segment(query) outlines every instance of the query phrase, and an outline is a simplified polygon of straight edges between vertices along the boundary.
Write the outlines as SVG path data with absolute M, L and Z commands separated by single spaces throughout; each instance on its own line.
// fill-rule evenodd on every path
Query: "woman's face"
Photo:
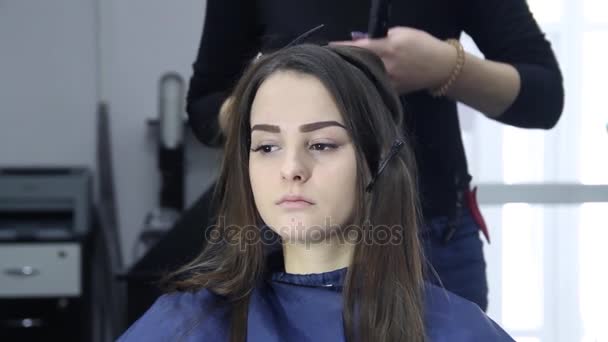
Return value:
M 249 163 L 250 179 L 256 206 L 264 222 L 287 242 L 301 242 L 327 238 L 328 228 L 349 224 L 354 212 L 356 180 L 356 160 L 354 147 L 339 111 L 330 94 L 318 79 L 309 75 L 293 72 L 277 72 L 264 81 L 258 90 L 251 109 L 251 149 Z

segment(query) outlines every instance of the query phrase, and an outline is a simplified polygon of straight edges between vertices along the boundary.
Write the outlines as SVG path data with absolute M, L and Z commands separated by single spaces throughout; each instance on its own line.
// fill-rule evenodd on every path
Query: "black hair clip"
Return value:
M 324 27 L 324 23 L 319 25 L 305 32 L 297 37 L 285 46 L 284 45 L 283 49 L 286 48 L 299 44 L 305 40 Z M 262 52 L 258 52 L 258 53 L 254 59 L 254 61 L 257 61 L 263 54 Z
M 405 143 L 402 139 L 396 139 L 387 155 L 380 163 L 380 165 L 376 173 L 372 178 L 372 179 L 366 188 L 366 192 L 370 192 L 377 179 L 380 175 L 388 163 L 399 151 Z
M 285 48 L 292 46 L 293 46 L 300 43 L 311 36 L 318 31 L 324 27 L 324 23 L 319 25 L 307 31 L 299 36 L 284 47 Z

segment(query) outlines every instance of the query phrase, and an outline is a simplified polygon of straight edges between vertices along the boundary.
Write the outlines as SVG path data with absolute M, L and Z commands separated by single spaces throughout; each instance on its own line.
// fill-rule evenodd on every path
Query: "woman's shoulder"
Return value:
M 225 320 L 226 309 L 223 298 L 204 289 L 193 292 L 175 292 L 161 295 L 154 303 L 142 316 L 125 331 L 118 341 L 176 341 L 199 340 L 203 336 L 208 340 L 214 340 L 223 338 L 223 336 L 214 336 L 222 331 L 221 326 Z M 206 329 L 212 325 L 213 329 Z
M 428 283 L 425 287 L 425 320 L 427 329 L 427 333 L 431 341 L 437 342 L 448 341 L 454 342 L 485 341 L 514 341 L 502 328 L 491 319 L 475 304 L 444 289 Z

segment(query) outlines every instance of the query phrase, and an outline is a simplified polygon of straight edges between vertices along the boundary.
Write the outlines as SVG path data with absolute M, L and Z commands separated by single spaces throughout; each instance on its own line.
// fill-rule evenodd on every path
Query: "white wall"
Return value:
M 132 262 L 132 247 L 147 212 L 157 205 L 159 184 L 156 160 L 154 137 L 145 120 L 157 116 L 157 81 L 167 71 L 178 71 L 187 83 L 202 30 L 205 0 L 191 0 L 174 2 L 154 0 L 56 0 L 51 2 L 28 0 L 0 0 L 0 165 L 85 165 L 95 168 L 95 114 L 97 102 L 101 100 L 109 104 L 112 127 L 114 165 L 123 253 L 128 264 Z M 205 189 L 215 173 L 218 151 L 205 149 L 190 135 L 187 159 L 188 164 L 187 197 L 189 203 Z
M 158 173 L 156 169 L 155 146 L 152 133 L 145 125 L 146 118 L 157 117 L 157 82 L 161 75 L 168 71 L 178 71 L 186 82 L 191 74 L 191 65 L 194 60 L 202 29 L 205 0 L 191 0 L 174 2 L 155 0 L 98 0 L 100 17 L 101 94 L 101 98 L 108 102 L 112 121 L 114 161 L 124 256 L 128 261 L 132 260 L 132 248 L 146 213 L 157 204 L 158 192 Z M 190 200 L 203 191 L 209 180 L 208 169 L 212 168 L 216 160 L 191 137 L 189 146 L 191 150 L 188 156 L 189 163 L 188 196 Z
M 45 1 L 23 0 L 16 1 L 0 0 L 0 165 L 49 164 L 79 164 L 92 165 L 94 161 L 94 134 L 96 93 L 95 34 L 93 18 L 94 10 L 94 0 L 67 0 Z

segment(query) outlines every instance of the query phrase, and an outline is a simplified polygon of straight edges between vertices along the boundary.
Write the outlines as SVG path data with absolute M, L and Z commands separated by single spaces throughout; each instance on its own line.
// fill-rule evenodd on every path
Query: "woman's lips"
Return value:
M 288 200 L 279 203 L 279 206 L 286 209 L 302 209 L 307 208 L 313 205 L 313 204 L 304 200 L 296 200 L 294 201 Z
M 290 209 L 301 209 L 309 207 L 315 204 L 313 201 L 309 199 L 299 195 L 285 195 L 281 199 L 275 203 L 283 208 Z

